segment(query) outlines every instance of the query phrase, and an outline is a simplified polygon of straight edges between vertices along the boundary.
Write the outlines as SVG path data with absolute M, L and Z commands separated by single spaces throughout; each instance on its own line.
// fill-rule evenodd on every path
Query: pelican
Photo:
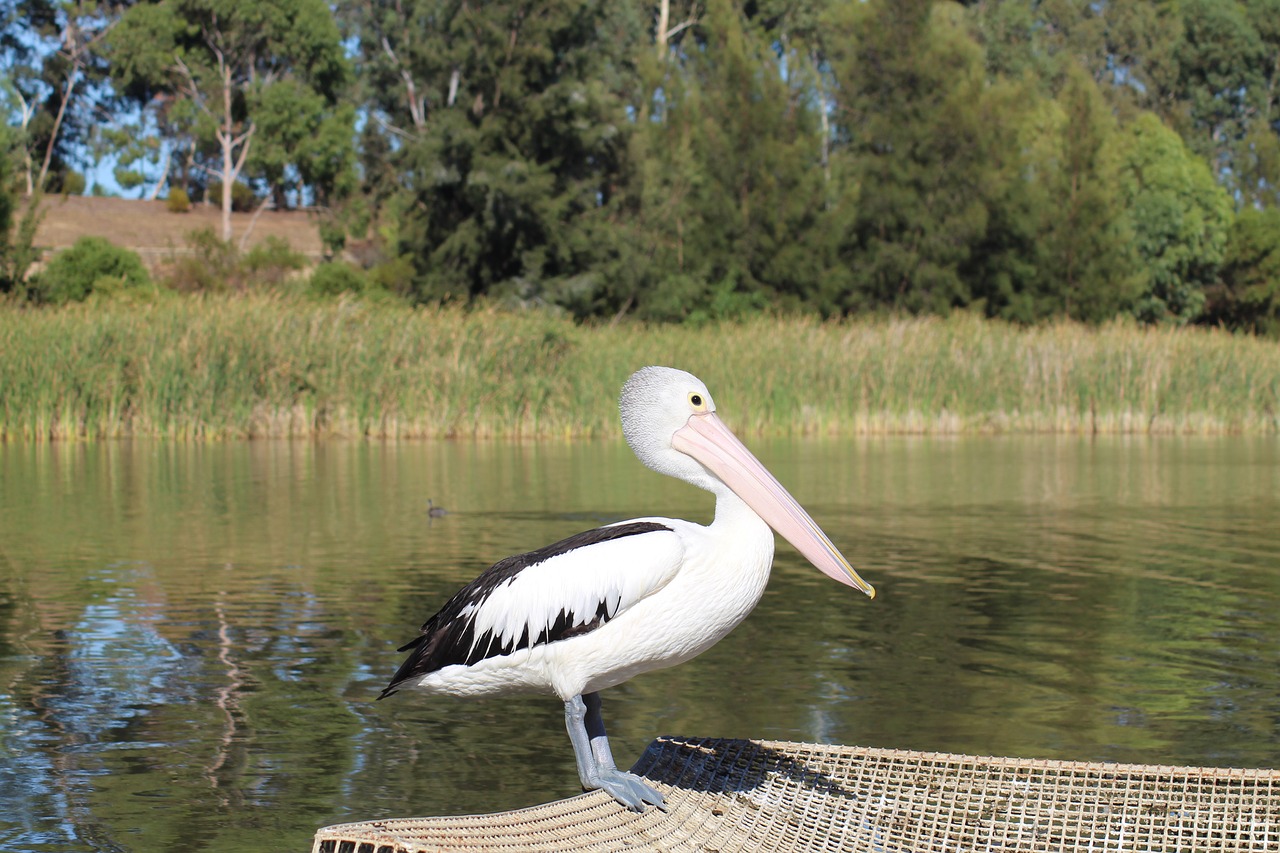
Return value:
M 736 627 L 758 603 L 768 581 L 775 545 L 771 527 L 825 574 L 874 598 L 874 588 L 862 579 L 810 516 L 720 420 L 708 388 L 692 374 L 667 367 L 645 367 L 631 376 L 622 389 L 619 403 L 624 437 L 642 464 L 711 492 L 716 498 L 714 520 L 707 527 L 684 520 L 654 517 L 625 521 L 580 533 L 551 545 L 499 561 L 447 601 L 422 627 L 419 636 L 398 650 L 410 652 L 379 699 L 409 687 L 431 694 L 475 697 L 524 692 L 552 693 L 564 702 L 566 724 L 583 790 L 602 789 L 627 808 L 642 812 L 647 805 L 664 807 L 664 798 L 640 778 L 615 766 L 603 724 L 599 692 L 645 672 L 682 663 L 707 650 Z

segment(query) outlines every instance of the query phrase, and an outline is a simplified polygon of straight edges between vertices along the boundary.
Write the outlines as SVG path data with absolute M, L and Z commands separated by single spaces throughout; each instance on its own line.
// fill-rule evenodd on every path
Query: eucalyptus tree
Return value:
M 1244 4 L 1233 0 L 1190 0 L 1183 6 L 1184 36 L 1179 48 L 1179 84 L 1181 98 L 1185 105 L 1179 129 L 1199 154 L 1210 159 L 1215 175 L 1229 177 L 1233 159 L 1241 141 L 1247 135 L 1249 116 L 1265 86 L 1261 65 L 1265 57 L 1262 43 L 1246 12 Z
M 134 5 L 110 36 L 113 81 L 140 105 L 159 103 L 179 119 L 164 126 L 184 128 L 193 137 L 192 163 L 206 178 L 221 181 L 222 237 L 231 240 L 232 187 L 245 170 L 255 146 L 278 145 L 284 151 L 298 150 L 283 139 L 307 134 L 324 121 L 324 112 L 336 109 L 337 98 L 349 72 L 338 30 L 327 5 L 320 0 L 162 0 Z M 275 112 L 285 100 L 303 104 L 302 114 L 291 111 L 286 122 Z M 268 180 L 282 173 L 267 171 Z M 280 155 L 267 161 L 277 165 Z
M 129 3 L 112 0 L 16 0 L 2 4 L 3 28 L 0 32 L 0 55 L 9 80 L 9 95 L 17 104 L 26 193 L 30 195 L 49 189 L 60 189 L 60 175 L 66 171 L 77 147 L 85 144 L 111 99 L 110 87 L 104 85 L 108 69 L 102 53 L 103 42 Z

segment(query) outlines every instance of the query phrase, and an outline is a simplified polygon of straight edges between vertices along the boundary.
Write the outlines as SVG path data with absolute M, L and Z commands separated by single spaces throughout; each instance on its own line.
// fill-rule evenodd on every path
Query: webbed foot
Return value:
M 647 803 L 665 811 L 665 798 L 657 791 L 648 785 L 638 776 L 627 771 L 602 769 L 596 778 L 588 780 L 588 784 L 609 794 L 622 805 L 636 812 L 643 812 Z
M 566 727 L 575 751 L 576 762 L 583 790 L 603 790 L 628 809 L 642 813 L 646 805 L 653 805 L 665 811 L 665 798 L 635 774 L 617 769 L 611 753 L 600 714 L 601 703 L 598 694 L 573 696 L 565 702 Z

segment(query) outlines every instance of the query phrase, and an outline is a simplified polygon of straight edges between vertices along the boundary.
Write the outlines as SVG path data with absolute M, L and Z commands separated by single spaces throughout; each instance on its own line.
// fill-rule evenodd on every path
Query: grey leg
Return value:
M 616 765 L 607 738 L 601 714 L 602 701 L 598 692 L 582 696 L 586 710 L 585 727 L 588 734 L 593 755 L 599 768 L 610 770 L 616 770 Z
M 662 807 L 665 798 L 632 773 L 617 770 L 608 744 L 600 714 L 601 703 L 598 693 L 576 696 L 565 702 L 566 728 L 573 746 L 580 779 L 584 790 L 602 789 L 627 808 L 642 812 L 646 803 Z

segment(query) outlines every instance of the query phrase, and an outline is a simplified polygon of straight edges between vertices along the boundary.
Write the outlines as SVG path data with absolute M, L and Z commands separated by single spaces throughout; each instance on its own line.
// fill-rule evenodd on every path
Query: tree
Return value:
M 1214 175 L 1234 184 L 1233 165 L 1250 130 L 1250 120 L 1266 90 L 1266 50 L 1242 3 L 1231 0 L 1189 0 L 1183 7 L 1184 35 L 1178 48 L 1180 96 L 1184 103 L 1179 130 L 1197 152 L 1209 160 Z
M 42 195 L 38 193 L 28 196 L 24 210 L 17 216 L 20 206 L 17 181 L 14 175 L 16 161 L 15 150 L 20 147 L 16 132 L 8 127 L 0 125 L 0 294 L 10 293 L 21 289 L 25 283 L 28 270 L 40 254 L 34 247 L 35 234 L 41 217 L 40 203 Z
M 1249 209 L 1240 212 L 1232 224 L 1218 283 L 1210 288 L 1205 314 L 1206 321 L 1252 332 L 1280 336 L 1280 208 L 1271 207 L 1263 210 Z
M 338 32 L 328 8 L 319 0 L 162 0 L 131 7 L 111 37 L 112 76 L 121 89 L 144 106 L 158 98 L 180 117 L 177 124 L 192 127 L 198 166 L 208 178 L 221 182 L 222 239 L 230 241 L 233 185 L 243 172 L 257 136 L 267 107 L 281 103 L 282 93 L 297 95 L 304 91 L 318 96 L 306 102 L 312 108 L 332 108 L 348 71 Z M 281 122 L 272 114 L 272 129 L 282 134 L 297 123 Z
M 633 154 L 638 170 L 631 175 L 624 208 L 634 227 L 626 233 L 635 254 L 644 258 L 643 275 L 633 275 L 630 294 L 641 316 L 659 319 L 704 319 L 738 315 L 768 306 L 793 307 L 811 296 L 830 259 L 826 245 L 814 245 L 824 207 L 823 183 L 815 113 L 806 87 L 782 75 L 770 35 L 756 30 L 737 6 L 726 0 L 712 0 L 689 34 L 697 45 L 671 51 L 650 81 L 644 121 L 635 129 Z
M 960 271 L 988 228 L 988 168 L 997 139 L 986 116 L 985 74 L 980 50 L 967 33 L 955 9 L 920 0 L 893 2 L 876 0 L 866 3 L 837 6 L 833 26 L 844 43 L 829 56 L 840 99 L 835 112 L 840 159 L 848 159 L 853 192 L 844 199 L 851 222 L 840 249 L 845 273 L 838 297 L 842 310 L 863 310 L 883 305 L 913 312 L 943 312 L 969 303 L 974 297 Z
M 613 37 L 615 5 L 599 0 L 470 3 L 418 1 L 366 8 L 357 25 L 362 61 L 385 87 L 376 87 L 370 113 L 383 132 L 368 140 L 386 153 L 405 189 L 388 198 L 394 255 L 410 258 L 414 269 L 413 296 L 424 300 L 464 299 L 490 295 L 521 303 L 591 304 L 599 282 L 592 273 L 607 239 L 603 233 L 628 132 L 624 105 L 611 81 L 622 53 Z
M 106 66 L 101 50 L 105 38 L 116 24 L 126 3 L 109 0 L 21 0 L 5 7 L 5 25 L 0 40 L 4 63 L 11 75 L 13 96 L 19 101 L 27 195 L 61 187 L 68 153 L 79 143 L 85 142 L 94 122 L 93 107 L 106 105 L 111 95 L 105 86 Z
M 1134 248 L 1140 259 L 1145 283 L 1134 313 L 1145 322 L 1167 321 L 1184 324 L 1197 318 L 1205 303 L 1205 288 L 1214 282 L 1225 251 L 1232 210 L 1231 199 L 1225 189 L 1214 180 L 1207 164 L 1189 151 L 1178 135 L 1151 113 L 1143 113 L 1126 130 L 1119 143 L 1119 183 L 1122 204 L 1134 238 Z
M 1117 183 L 1118 165 L 1114 151 L 1119 128 L 1095 82 L 1082 67 L 1069 68 L 1058 98 L 1040 101 L 1021 141 L 1025 153 L 1026 189 L 1032 200 L 1025 220 L 1035 231 L 1026 248 L 1036 270 L 1025 287 L 1009 300 L 1005 315 L 1027 321 L 1055 313 L 1096 323 L 1132 309 L 1141 287 L 1129 224 L 1125 219 Z

